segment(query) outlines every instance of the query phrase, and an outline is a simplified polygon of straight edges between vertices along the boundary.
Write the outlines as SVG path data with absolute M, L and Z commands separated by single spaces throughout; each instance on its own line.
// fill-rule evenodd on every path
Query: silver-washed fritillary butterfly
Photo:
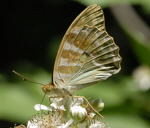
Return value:
M 43 91 L 48 94 L 56 93 L 61 96 L 62 94 L 62 96 L 66 95 L 75 90 L 76 90 L 87 87 L 87 86 L 99 81 L 104 80 L 111 76 L 113 74 L 115 74 L 119 72 L 121 68 L 120 64 L 121 60 L 121 58 L 119 54 L 119 48 L 115 43 L 113 39 L 106 31 L 105 26 L 104 15 L 102 10 L 100 6 L 99 6 L 95 4 L 89 6 L 82 12 L 77 17 L 70 26 L 63 38 L 58 51 L 54 67 L 53 76 L 53 82 L 42 87 Z

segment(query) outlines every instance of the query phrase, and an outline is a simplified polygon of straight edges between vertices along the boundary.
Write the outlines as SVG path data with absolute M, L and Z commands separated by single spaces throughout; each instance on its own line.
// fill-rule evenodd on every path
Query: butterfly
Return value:
M 46 96 L 47 95 L 52 105 L 58 106 L 56 108 L 53 106 L 57 111 L 62 106 L 68 106 L 65 108 L 70 108 L 74 105 L 78 105 L 83 104 L 82 100 L 86 101 L 86 104 L 83 105 L 87 107 L 88 112 L 90 115 L 91 110 L 101 117 L 99 113 L 84 96 L 74 96 L 73 93 L 75 91 L 86 87 L 100 81 L 105 80 L 114 74 L 118 73 L 121 69 L 121 58 L 119 54 L 119 47 L 115 43 L 113 38 L 107 32 L 105 26 L 104 13 L 99 5 L 94 4 L 89 6 L 79 14 L 75 20 L 72 23 L 66 32 L 63 38 L 58 51 L 55 62 L 54 66 L 52 82 L 48 84 L 42 84 L 42 89 Z M 14 71 L 12 72 L 19 76 L 24 80 L 34 83 L 41 84 L 33 81 Z M 39 110 L 43 110 L 46 108 L 42 108 L 42 106 L 40 103 Z
M 115 44 L 114 40 L 107 32 L 105 26 L 104 13 L 99 5 L 94 4 L 89 6 L 79 14 L 75 20 L 72 23 L 66 32 L 61 42 L 56 58 L 54 66 L 53 77 L 52 83 L 43 86 L 42 89 L 45 93 L 49 95 L 53 94 L 59 96 L 63 96 L 71 94 L 71 92 L 84 88 L 95 83 L 99 81 L 105 80 L 109 77 L 119 72 L 121 68 L 120 64 L 121 62 L 121 58 L 119 54 L 119 47 Z

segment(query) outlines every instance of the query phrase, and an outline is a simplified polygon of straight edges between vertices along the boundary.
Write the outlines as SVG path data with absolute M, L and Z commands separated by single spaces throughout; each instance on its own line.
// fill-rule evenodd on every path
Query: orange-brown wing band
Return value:
M 61 43 L 56 59 L 54 69 L 54 73 L 53 80 L 55 85 L 60 88 L 75 89 L 83 88 L 87 84 L 95 82 L 106 79 L 113 74 L 119 72 L 120 68 L 120 64 L 121 58 L 119 54 L 119 50 L 118 46 L 114 43 L 114 41 L 112 37 L 108 35 L 105 29 L 103 12 L 102 11 L 100 7 L 101 6 L 93 5 L 86 8 L 75 20 L 71 25 L 67 31 Z

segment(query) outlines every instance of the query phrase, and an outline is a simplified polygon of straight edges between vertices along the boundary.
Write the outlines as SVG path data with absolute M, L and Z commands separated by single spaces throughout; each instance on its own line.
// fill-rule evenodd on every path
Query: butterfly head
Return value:
M 49 84 L 44 85 L 43 84 L 42 89 L 44 93 L 51 92 L 51 89 L 52 91 L 55 87 L 54 84 L 49 83 Z

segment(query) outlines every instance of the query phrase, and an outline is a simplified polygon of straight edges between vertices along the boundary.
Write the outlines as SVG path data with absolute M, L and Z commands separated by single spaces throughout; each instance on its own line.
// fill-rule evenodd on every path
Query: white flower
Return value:
M 47 127 L 51 126 L 51 120 L 50 120 L 48 115 L 38 115 L 34 116 L 31 120 L 29 120 L 27 124 L 27 128 L 49 128 Z
M 28 121 L 27 128 L 38 128 L 38 124 L 37 123 L 33 123 L 30 121 Z
M 87 114 L 87 113 L 86 109 L 80 106 L 75 106 L 77 105 L 73 106 L 70 108 L 71 116 L 72 114 L 73 119 L 80 121 L 81 121 L 86 118 Z
M 69 121 L 64 124 L 61 124 L 63 125 L 56 127 L 59 128 L 70 128 L 70 125 L 74 122 L 71 118 Z
M 91 128 L 105 128 L 105 124 L 101 122 L 96 122 L 92 124 L 88 127 Z
M 57 128 L 57 127 L 62 125 L 65 124 L 66 120 L 65 122 L 62 118 L 62 115 L 58 112 L 53 112 L 55 113 L 51 112 L 53 113 L 43 114 L 38 114 L 34 116 L 33 117 L 32 119 L 28 121 L 27 128 Z
M 51 107 L 57 110 L 61 110 L 66 111 L 65 107 L 64 106 L 64 105 L 59 106 L 57 103 L 51 103 L 50 106 Z

